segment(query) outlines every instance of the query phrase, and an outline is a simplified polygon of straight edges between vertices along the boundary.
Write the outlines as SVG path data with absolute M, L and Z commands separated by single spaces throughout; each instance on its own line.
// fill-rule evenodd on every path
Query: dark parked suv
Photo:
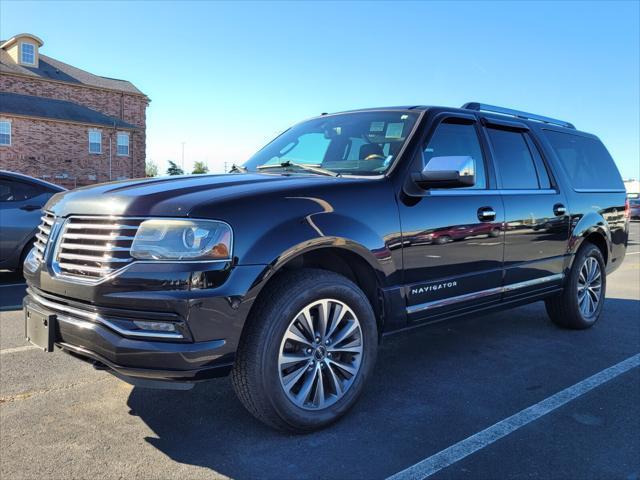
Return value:
M 24 263 L 29 292 L 24 301 L 27 337 L 49 352 L 54 346 L 106 369 L 135 385 L 189 388 L 194 382 L 231 373 L 234 388 L 245 407 L 259 419 L 277 428 L 299 431 L 317 429 L 339 418 L 354 404 L 373 371 L 378 345 L 385 335 L 442 320 L 544 300 L 551 319 L 561 327 L 580 329 L 591 327 L 602 313 L 607 274 L 620 265 L 626 252 L 629 213 L 623 182 L 609 153 L 597 137 L 577 130 L 569 122 L 472 102 L 458 109 L 420 106 L 383 108 L 322 115 L 291 127 L 231 174 L 159 178 L 103 184 L 54 196 L 45 207 L 39 240 Z

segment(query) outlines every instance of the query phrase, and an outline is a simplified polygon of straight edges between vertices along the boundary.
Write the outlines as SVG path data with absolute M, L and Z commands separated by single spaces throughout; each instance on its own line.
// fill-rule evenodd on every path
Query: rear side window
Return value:
M 622 179 L 612 158 L 600 140 L 593 138 L 580 136 L 567 133 L 545 130 L 545 134 L 552 146 L 575 189 L 625 189 Z
M 518 132 L 490 128 L 487 129 L 493 149 L 494 159 L 498 172 L 502 182 L 502 188 L 507 189 L 536 189 L 540 188 L 536 169 L 533 157 L 523 134 Z

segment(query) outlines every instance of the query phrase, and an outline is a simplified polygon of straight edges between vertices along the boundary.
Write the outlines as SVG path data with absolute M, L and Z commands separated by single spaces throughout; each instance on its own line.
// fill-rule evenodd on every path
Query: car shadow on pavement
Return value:
M 429 326 L 411 333 L 387 337 L 380 350 L 376 370 L 364 394 L 344 419 L 322 431 L 306 435 L 287 435 L 264 426 L 243 409 L 226 378 L 200 384 L 190 391 L 169 391 L 134 388 L 127 402 L 131 412 L 147 424 L 156 435 L 144 440 L 177 462 L 204 467 L 233 478 L 324 478 L 330 475 L 339 478 L 384 478 L 572 384 L 637 352 L 640 341 L 640 330 L 631 328 L 634 315 L 640 313 L 640 301 L 608 298 L 603 320 L 590 330 L 572 331 L 558 329 L 547 318 L 542 303 L 480 317 L 470 317 Z

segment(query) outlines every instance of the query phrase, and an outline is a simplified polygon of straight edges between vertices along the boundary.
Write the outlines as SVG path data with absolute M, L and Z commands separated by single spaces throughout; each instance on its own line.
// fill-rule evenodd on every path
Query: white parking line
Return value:
M 26 345 L 21 347 L 9 348 L 1 350 L 0 351 L 0 355 L 1 355 L 20 352 L 38 348 L 40 348 L 34 345 Z
M 626 253 L 626 255 L 635 255 L 640 254 L 640 252 L 628 252 L 630 253 Z
M 612 379 L 640 365 L 640 353 L 629 358 L 551 396 L 439 452 L 388 478 L 387 480 L 413 480 L 424 479 L 478 451 L 560 407 Z
M 20 283 L 4 284 L 0 284 L 0 288 L 7 287 L 25 286 L 26 288 L 26 283 L 24 282 Z

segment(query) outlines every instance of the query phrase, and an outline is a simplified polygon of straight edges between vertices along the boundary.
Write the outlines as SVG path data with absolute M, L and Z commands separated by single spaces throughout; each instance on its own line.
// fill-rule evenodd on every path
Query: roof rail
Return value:
M 568 128 L 575 129 L 574 125 L 568 122 L 544 116 L 511 109 L 507 108 L 474 102 L 470 102 L 463 105 L 461 108 L 470 110 L 491 112 L 496 113 L 513 116 L 521 119 L 532 120 L 564 127 Z

